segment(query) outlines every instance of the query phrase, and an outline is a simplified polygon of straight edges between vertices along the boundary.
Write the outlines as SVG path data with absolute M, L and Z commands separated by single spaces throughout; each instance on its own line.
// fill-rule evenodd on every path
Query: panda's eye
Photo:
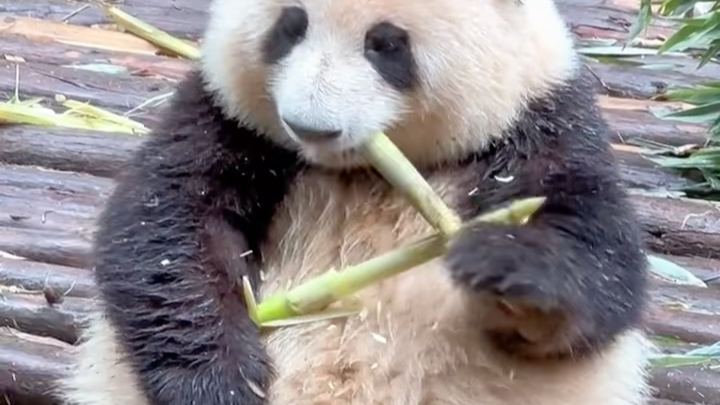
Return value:
M 374 26 L 366 33 L 364 49 L 366 58 L 385 81 L 397 89 L 406 90 L 412 87 L 416 80 L 416 71 L 415 62 L 411 50 L 409 35 L 405 30 L 387 22 L 381 22 Z
M 263 48 L 264 59 L 266 63 L 273 64 L 289 54 L 293 47 L 299 43 L 305 36 L 309 23 L 307 12 L 302 7 L 293 6 L 284 8 L 274 26 L 265 40 Z
M 386 38 L 378 37 L 376 38 L 369 38 L 366 46 L 366 50 L 370 52 L 386 53 L 390 53 L 398 50 L 400 46 L 395 38 Z
M 366 52 L 388 53 L 387 54 L 399 51 L 403 48 L 409 46 L 409 40 L 407 32 L 387 22 L 383 22 L 375 26 L 367 32 L 365 40 L 365 48 Z
M 289 40 L 297 40 L 302 39 L 308 27 L 308 16 L 305 10 L 297 6 L 293 6 L 284 9 L 278 22 L 283 34 L 286 35 Z

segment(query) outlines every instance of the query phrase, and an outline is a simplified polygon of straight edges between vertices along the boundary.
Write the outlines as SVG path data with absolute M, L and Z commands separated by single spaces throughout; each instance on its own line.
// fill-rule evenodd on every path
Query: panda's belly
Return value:
M 477 320 L 479 308 L 466 305 L 462 293 L 452 285 L 439 258 L 370 287 L 357 294 L 365 308 L 361 314 L 351 317 L 278 328 L 266 333 L 264 342 L 274 365 L 275 378 L 267 393 L 270 405 L 595 405 L 636 405 L 632 384 L 639 382 L 640 375 L 631 357 L 639 355 L 640 338 L 631 333 L 618 348 L 618 354 L 583 364 L 551 366 L 511 364 L 484 342 Z M 295 185 L 278 213 L 263 253 L 266 263 L 262 296 L 299 284 L 331 268 L 341 269 L 418 239 L 433 230 L 401 196 L 380 182 L 342 181 L 330 176 L 313 173 L 304 175 Z M 450 173 L 428 180 L 451 206 L 458 202 L 452 198 L 470 191 L 461 189 L 462 176 Z

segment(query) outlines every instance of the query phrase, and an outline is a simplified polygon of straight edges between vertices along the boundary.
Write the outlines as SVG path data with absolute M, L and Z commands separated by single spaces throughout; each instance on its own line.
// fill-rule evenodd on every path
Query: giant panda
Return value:
M 636 218 L 621 186 L 591 82 L 573 48 L 572 38 L 551 0 L 214 0 L 204 41 L 202 62 L 181 83 L 154 132 L 132 158 L 99 220 L 95 243 L 95 275 L 100 293 L 98 309 L 87 321 L 72 373 L 57 385 L 66 405 L 643 405 L 649 395 L 646 366 L 652 348 L 640 322 L 646 299 L 646 261 Z M 419 213 L 359 156 L 358 146 L 378 131 L 384 131 L 464 220 L 523 197 L 546 196 L 544 205 L 525 226 L 480 225 L 461 231 L 446 255 L 359 292 L 363 310 L 354 316 L 259 331 L 249 318 L 239 287 L 245 275 L 261 299 L 328 271 L 363 261 L 434 232 Z

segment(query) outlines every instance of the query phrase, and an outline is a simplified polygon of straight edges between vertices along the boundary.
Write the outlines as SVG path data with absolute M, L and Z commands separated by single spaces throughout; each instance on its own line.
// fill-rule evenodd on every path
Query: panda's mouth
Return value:
M 306 160 L 329 168 L 345 168 L 363 165 L 364 161 L 358 153 L 359 146 L 365 138 L 364 133 L 355 133 L 351 131 L 333 128 L 329 125 L 311 125 L 305 122 L 301 123 L 297 120 L 293 120 L 281 114 L 280 123 L 289 138 L 295 143 Z
M 283 126 L 290 136 L 300 143 L 310 145 L 328 145 L 336 142 L 342 138 L 343 132 L 341 129 L 329 128 L 323 128 L 299 123 L 283 118 L 282 121 Z
M 321 138 L 321 140 L 306 140 L 294 139 L 299 147 L 300 154 L 309 162 L 328 168 L 343 169 L 366 164 L 359 152 L 359 147 L 355 143 L 349 142 L 346 136 L 342 135 L 337 139 L 331 139 Z

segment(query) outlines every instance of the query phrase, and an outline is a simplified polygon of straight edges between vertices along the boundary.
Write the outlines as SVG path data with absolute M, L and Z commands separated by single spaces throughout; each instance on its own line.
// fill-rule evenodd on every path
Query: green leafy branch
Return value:
M 687 109 L 660 115 L 660 118 L 688 123 L 708 125 L 708 138 L 706 144 L 698 147 L 678 149 L 662 145 L 655 145 L 661 147 L 660 153 L 655 154 L 649 158 L 662 166 L 678 170 L 690 178 L 699 177 L 699 182 L 683 190 L 691 196 L 713 199 L 720 199 L 720 119 L 720 81 L 712 81 L 690 88 L 669 89 L 663 96 L 665 100 L 682 102 L 692 106 Z M 637 19 L 631 28 L 628 38 L 629 43 L 646 30 L 656 15 L 678 23 L 678 29 L 660 45 L 657 51 L 658 55 L 672 52 L 695 51 L 699 57 L 698 70 L 710 63 L 717 63 L 720 55 L 720 1 L 711 2 L 696 0 L 665 0 L 655 4 L 650 0 L 641 0 L 641 6 Z M 697 16 L 690 15 L 698 4 L 705 4 L 708 8 L 705 13 Z M 654 5 L 658 10 L 653 12 Z

